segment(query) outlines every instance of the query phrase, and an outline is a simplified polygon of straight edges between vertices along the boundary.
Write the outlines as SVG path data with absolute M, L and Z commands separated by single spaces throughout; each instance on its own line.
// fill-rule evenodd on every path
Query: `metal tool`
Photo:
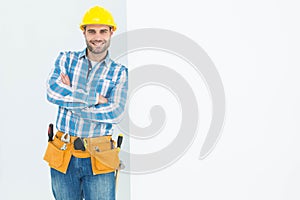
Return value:
M 100 150 L 98 146 L 96 146 L 95 149 L 96 152 L 100 152 Z
M 113 139 L 110 139 L 111 150 L 112 149 L 114 149 L 114 143 Z
M 120 170 L 125 168 L 125 165 L 123 161 L 121 159 L 120 161 L 119 168 Z
M 67 148 L 67 146 L 65 142 L 62 147 L 59 149 L 64 150 L 68 149 Z
M 117 170 L 116 168 L 115 175 L 115 192 L 117 195 L 117 188 L 118 184 L 117 184 L 118 182 L 119 170 L 124 168 L 125 167 L 124 163 L 120 160 L 119 168 Z M 117 146 L 118 150 L 120 150 L 122 143 L 123 139 L 123 135 L 121 134 L 119 134 L 117 140 Z
M 64 142 L 63 146 L 59 149 L 63 150 L 66 150 L 67 148 L 67 143 L 70 143 L 70 135 L 68 133 L 64 133 L 61 137 L 61 141 Z
M 64 133 L 61 137 L 61 141 L 65 143 L 70 143 L 70 135 L 68 133 Z

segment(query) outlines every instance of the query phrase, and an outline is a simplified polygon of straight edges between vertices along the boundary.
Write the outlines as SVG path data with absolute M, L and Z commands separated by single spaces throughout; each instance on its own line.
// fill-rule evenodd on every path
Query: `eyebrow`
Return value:
M 105 28 L 98 30 L 102 32 L 105 31 L 109 31 L 109 29 Z M 92 28 L 86 30 L 89 31 L 95 31 L 96 33 L 96 30 Z

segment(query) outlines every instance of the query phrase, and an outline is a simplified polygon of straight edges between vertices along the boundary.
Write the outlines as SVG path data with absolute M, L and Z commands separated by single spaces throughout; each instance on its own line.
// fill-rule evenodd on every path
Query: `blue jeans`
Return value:
M 77 158 L 72 156 L 66 175 L 56 170 L 51 168 L 51 178 L 52 188 L 53 194 L 56 200 L 115 200 L 115 181 L 114 172 L 104 174 L 94 175 L 92 171 L 90 158 Z

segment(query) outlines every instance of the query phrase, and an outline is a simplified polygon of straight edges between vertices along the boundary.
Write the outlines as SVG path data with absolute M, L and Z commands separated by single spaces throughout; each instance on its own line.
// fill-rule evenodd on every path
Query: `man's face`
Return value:
M 100 54 L 104 52 L 109 48 L 110 44 L 110 39 L 113 32 L 111 30 L 109 26 L 105 25 L 87 25 L 83 33 L 84 34 L 88 50 L 93 53 L 96 54 Z

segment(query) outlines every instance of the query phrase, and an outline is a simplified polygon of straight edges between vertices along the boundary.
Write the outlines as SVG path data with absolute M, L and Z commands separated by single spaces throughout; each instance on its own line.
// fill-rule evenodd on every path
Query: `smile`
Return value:
M 104 43 L 102 42 L 90 42 L 91 44 L 97 47 L 100 47 L 104 45 Z

